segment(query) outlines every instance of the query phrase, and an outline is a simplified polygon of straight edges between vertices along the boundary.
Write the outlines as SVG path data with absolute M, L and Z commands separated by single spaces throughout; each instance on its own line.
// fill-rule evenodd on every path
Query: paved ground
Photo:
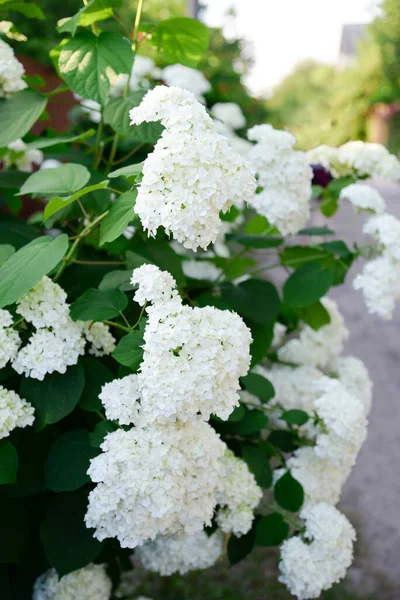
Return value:
M 356 589 L 366 594 L 371 591 L 381 600 L 400 600 L 400 425 L 400 305 L 396 311 L 392 321 L 384 321 L 368 314 L 360 292 L 354 290 L 350 284 L 336 289 L 332 295 L 338 302 L 350 332 L 350 339 L 345 350 L 363 360 L 367 366 L 374 384 L 374 402 L 370 417 L 369 433 L 354 470 L 344 489 L 341 506 L 357 527 L 359 532 L 359 544 L 358 555 L 348 578 L 354 581 Z M 355 233 L 359 242 L 364 238 L 360 233 L 362 217 L 354 218 L 352 208 L 344 205 L 330 226 L 347 239 L 354 239 Z M 400 218 L 400 185 L 376 185 L 387 199 L 387 211 Z M 351 280 L 362 265 L 352 269 Z

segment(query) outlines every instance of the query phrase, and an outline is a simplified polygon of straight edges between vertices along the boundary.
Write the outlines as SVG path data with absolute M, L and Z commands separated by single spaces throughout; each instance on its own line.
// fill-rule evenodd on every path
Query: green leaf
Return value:
M 268 440 L 272 445 L 277 447 L 285 452 L 291 452 L 295 450 L 299 447 L 298 439 L 298 434 L 293 431 L 289 431 L 277 430 L 271 432 L 269 436 Z
M 269 463 L 268 458 L 261 448 L 247 444 L 242 446 L 242 457 L 247 464 L 250 470 L 254 475 L 258 485 L 263 488 L 268 489 L 272 484 L 272 471 Z
M 40 194 L 48 196 L 57 194 L 64 195 L 70 195 L 84 187 L 90 178 L 90 174 L 87 168 L 82 165 L 74 163 L 67 163 L 53 169 L 44 169 L 32 174 L 26 181 L 21 188 L 20 195 L 27 194 Z
M 0 441 L 0 484 L 11 484 L 16 482 L 18 467 L 18 455 L 16 450 L 13 444 L 8 440 L 4 439 Z
M 261 325 L 267 326 L 274 322 L 279 311 L 280 303 L 279 297 L 275 287 L 270 283 L 266 281 L 258 279 L 248 279 L 237 286 L 229 285 L 222 286 L 222 296 L 231 307 L 242 316 L 251 320 Z
M 45 208 L 43 217 L 43 221 L 45 221 L 55 214 L 59 210 L 64 208 L 80 198 L 94 191 L 106 188 L 108 184 L 108 180 L 107 180 L 100 183 L 86 187 L 80 190 L 71 196 L 65 198 L 55 197 L 51 199 Z
M 82 366 L 78 364 L 68 368 L 65 374 L 61 374 L 56 372 L 46 376 L 43 381 L 29 378 L 23 378 L 21 384 L 20 390 L 21 396 L 31 403 L 35 409 L 35 425 L 38 431 L 43 429 L 46 425 L 56 423 L 71 413 L 79 401 L 84 387 L 85 380 Z
M 316 227 L 311 227 L 305 228 L 299 231 L 298 234 L 299 235 L 317 236 L 334 235 L 334 231 L 326 227 L 320 227 L 314 226 Z
M 271 225 L 268 220 L 264 216 L 260 215 L 256 215 L 251 219 L 250 219 L 246 225 L 245 229 L 247 234 L 251 235 L 258 234 L 262 234 L 267 231 L 271 231 Z
M 16 139 L 24 137 L 25 135 L 37 121 L 45 109 L 47 103 L 47 99 L 31 89 L 26 89 L 12 95 L 12 98 L 0 100 L 0 147 L 5 147 Z
M 255 543 L 259 546 L 267 547 L 280 545 L 287 537 L 289 532 L 289 527 L 282 517 L 279 513 L 273 513 L 266 516 L 261 517 L 256 526 L 256 532 Z
M 117 198 L 115 204 L 112 205 L 109 212 L 100 224 L 100 246 L 107 242 L 111 242 L 117 238 L 123 233 L 130 222 L 134 220 L 136 214 L 134 209 L 137 195 L 137 190 L 132 190 L 124 193 Z
M 291 512 L 297 512 L 302 506 L 304 499 L 304 493 L 303 488 L 297 480 L 293 478 L 289 471 L 280 478 L 275 484 L 274 489 L 274 497 L 278 504 L 283 508 Z
M 94 431 L 89 434 L 90 440 L 91 445 L 95 448 L 99 448 L 103 442 L 105 437 L 110 433 L 115 431 L 119 428 L 116 424 L 111 421 L 102 421 L 96 425 Z
M 133 141 L 155 144 L 161 135 L 164 128 L 159 122 L 145 122 L 139 125 L 130 125 L 129 111 L 134 107 L 139 105 L 145 93 L 140 91 L 129 94 L 125 97 L 110 98 L 105 108 L 104 115 L 105 123 L 109 125 L 118 133 Z M 136 166 L 132 164 L 131 168 Z M 119 172 L 123 169 L 118 169 Z
M 240 235 L 230 234 L 227 238 L 249 248 L 260 249 L 264 248 L 277 247 L 283 243 L 283 238 L 276 236 L 250 235 Z
M 83 409 L 96 412 L 102 409 L 102 404 L 99 398 L 100 393 L 102 388 L 106 383 L 111 381 L 115 378 L 113 373 L 99 360 L 93 357 L 86 356 L 81 359 L 84 368 L 85 384 L 79 403 L 79 406 Z
M 256 409 L 253 410 L 246 410 L 244 417 L 239 421 L 225 424 L 223 424 L 225 428 L 226 424 L 229 428 L 229 433 L 236 435 L 249 435 L 260 431 L 265 428 L 268 422 L 268 417 L 262 412 Z
M 103 547 L 103 543 L 96 540 L 93 536 L 93 530 L 86 528 L 84 518 L 87 507 L 87 494 L 82 490 L 73 492 L 58 494 L 50 501 L 40 527 L 40 538 L 48 563 L 57 570 L 59 577 L 86 566 L 98 557 Z
M 142 347 L 144 343 L 143 332 L 135 330 L 122 338 L 112 354 L 113 358 L 122 365 L 129 367 L 135 372 L 137 371 L 143 359 L 143 349 Z
M 21 501 L 7 498 L 0 498 L 0 563 L 9 563 L 14 564 L 18 563 L 21 556 L 26 548 L 29 537 L 30 531 L 28 516 L 25 508 Z
M 132 68 L 134 55 L 130 42 L 118 34 L 110 32 L 102 32 L 97 36 L 87 30 L 77 34 L 74 38 L 69 40 L 61 49 L 58 63 L 60 74 L 70 87 L 84 98 L 94 100 L 104 105 L 108 98 L 110 87 L 116 83 L 120 74 L 130 74 Z
M 45 473 L 46 487 L 54 492 L 72 491 L 77 489 L 90 481 L 87 471 L 90 465 L 90 460 L 95 457 L 98 453 L 93 447 L 90 442 L 89 432 L 85 429 L 76 429 L 63 434 L 58 437 L 51 448 L 45 464 Z
M 195 19 L 185 18 L 173 18 L 167 20 L 161 21 L 152 32 L 150 42 L 157 47 L 160 53 L 166 62 L 177 63 L 191 67 L 196 67 L 203 54 L 206 52 L 209 42 L 209 31 L 207 27 Z
M 19 171 L 14 171 L 12 170 L 8 171 L 0 170 L 0 188 L 9 189 L 19 189 L 30 175 L 31 174 Z
M 251 368 L 258 364 L 266 355 L 270 347 L 273 340 L 273 326 L 264 326 L 253 323 L 251 323 L 250 326 L 251 331 L 253 340 L 250 347 L 251 358 Z
M 301 426 L 305 424 L 310 418 L 308 414 L 304 411 L 296 409 L 293 409 L 286 411 L 282 414 L 281 419 L 285 421 L 290 425 L 294 425 Z
M 20 13 L 29 18 L 35 18 L 41 20 L 45 19 L 43 12 L 40 7 L 36 4 L 32 2 L 24 2 L 22 1 L 18 2 L 11 0 L 5 3 L 0 3 L 0 11 L 11 11 Z
M 27 244 L 38 237 L 39 232 L 33 227 L 24 221 L 12 215 L 4 214 L 0 214 L 0 238 L 3 244 L 9 244 L 18 249 Z
M 98 287 L 100 290 L 119 289 L 124 292 L 133 290 L 133 286 L 130 281 L 132 276 L 132 271 L 117 270 L 106 273 Z
M 241 420 L 245 415 L 246 411 L 245 407 L 241 404 L 235 408 L 229 416 L 228 419 L 229 422 L 235 422 Z
M 258 397 L 264 403 L 268 402 L 268 401 L 275 396 L 275 391 L 273 386 L 269 380 L 262 376 L 258 374 L 254 373 L 250 373 L 246 376 L 241 378 L 241 382 L 248 391 L 252 394 Z
M 302 266 L 289 277 L 284 286 L 283 293 L 283 300 L 285 305 L 292 308 L 308 306 L 316 302 L 327 293 L 333 282 L 332 273 L 326 269 L 323 269 L 319 264 L 311 263 Z
M 227 549 L 228 558 L 230 565 L 234 565 L 238 563 L 244 559 L 252 550 L 255 544 L 255 532 L 252 528 L 247 534 L 239 537 L 232 535 L 229 538 Z
M 0 266 L 6 262 L 15 252 L 15 247 L 9 244 L 1 244 L 0 247 Z
M 33 141 L 27 144 L 27 149 L 41 149 L 50 147 L 55 145 L 62 144 L 70 144 L 76 142 L 81 142 L 95 135 L 96 132 L 95 129 L 89 129 L 89 130 L 78 135 L 68 136 L 58 136 L 50 138 L 40 138 Z
M 327 217 L 332 217 L 336 213 L 338 208 L 339 200 L 338 196 L 331 195 L 327 187 L 323 195 L 323 199 L 320 205 L 320 210 L 323 215 Z
M 9 258 L 7 262 L 0 267 L 0 309 L 17 301 L 41 280 L 43 276 L 50 272 L 59 262 L 66 252 L 68 245 L 68 237 L 65 233 L 53 239 L 48 236 L 40 237 L 34 240 L 19 250 Z
M 318 247 L 298 246 L 291 246 L 284 249 L 280 256 L 282 264 L 296 269 L 305 264 L 312 262 L 317 262 L 326 260 L 327 256 L 327 252 Z
M 125 294 L 118 289 L 110 290 L 101 290 L 90 288 L 84 294 L 71 304 L 70 311 L 71 318 L 75 321 L 81 320 L 86 321 L 101 321 L 110 319 L 119 315 L 128 305 L 128 300 Z
M 111 178 L 124 177 L 130 177 L 139 175 L 142 171 L 144 163 L 142 162 L 126 166 L 111 172 L 107 176 Z
M 309 325 L 312 329 L 317 330 L 326 325 L 330 323 L 330 315 L 321 302 L 318 301 L 310 306 L 296 309 L 296 312 L 300 318 L 302 320 Z

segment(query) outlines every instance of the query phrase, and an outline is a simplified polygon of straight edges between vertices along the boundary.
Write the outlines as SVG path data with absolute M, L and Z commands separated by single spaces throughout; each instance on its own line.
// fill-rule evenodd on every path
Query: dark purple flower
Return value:
M 312 185 L 323 187 L 323 188 L 327 187 L 330 182 L 333 178 L 332 174 L 326 169 L 322 165 L 316 164 L 312 164 L 311 167 L 313 171 L 313 176 Z

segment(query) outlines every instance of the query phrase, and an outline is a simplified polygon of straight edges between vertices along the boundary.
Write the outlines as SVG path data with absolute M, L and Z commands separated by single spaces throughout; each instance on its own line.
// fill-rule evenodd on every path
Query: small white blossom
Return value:
M 67 296 L 65 292 L 59 285 L 55 283 L 48 277 L 44 276 L 40 282 L 36 285 L 24 296 L 18 302 L 17 313 L 24 317 L 25 320 L 31 323 L 37 328 L 48 328 L 46 327 L 60 328 L 64 326 L 69 319 L 69 307 L 66 301 Z
M 34 149 L 28 149 L 25 143 L 20 139 L 18 139 L 8 145 L 9 152 L 1 159 L 6 161 L 7 167 L 14 166 L 20 171 L 29 173 L 34 171 L 35 167 L 39 167 L 43 160 L 43 154 L 40 150 Z
M 34 421 L 34 408 L 27 401 L 23 399 L 15 392 L 0 386 L 0 439 L 7 437 L 11 431 L 18 427 L 24 428 L 24 427 L 32 425 Z
M 110 88 L 110 97 L 119 97 L 123 96 L 126 88 L 132 92 L 148 88 L 150 81 L 146 78 L 155 79 L 159 79 L 161 72 L 156 66 L 153 60 L 149 57 L 143 56 L 136 54 L 130 77 L 126 74 L 121 74 L 115 84 Z
M 0 98 L 9 98 L 13 94 L 26 88 L 27 84 L 22 78 L 25 72 L 23 66 L 16 58 L 13 50 L 4 40 L 0 39 Z
M 199 532 L 181 537 L 165 537 L 159 536 L 155 540 L 137 548 L 135 555 L 146 570 L 157 572 L 163 576 L 169 576 L 177 572 L 183 575 L 192 570 L 197 570 L 206 569 L 214 565 L 223 552 L 224 535 L 218 530 L 209 537 L 203 530 Z
M 120 379 L 116 379 L 104 385 L 99 397 L 103 404 L 108 419 L 117 421 L 122 425 L 127 425 L 133 423 L 138 420 L 138 415 L 140 395 L 138 383 L 138 378 L 136 374 L 131 374 Z
M 0 308 L 0 368 L 3 368 L 10 360 L 14 360 L 17 354 L 21 341 L 17 331 L 10 327 L 14 321 L 10 312 Z
M 353 287 L 357 290 L 361 289 L 363 293 L 368 310 L 372 314 L 376 314 L 382 318 L 388 320 L 392 318 L 396 302 L 400 297 L 400 262 L 393 259 L 384 252 L 384 255 L 371 261 L 367 262 L 361 274 L 357 275 L 353 282 Z
M 79 95 L 74 93 L 74 98 L 80 102 L 80 107 L 83 113 L 86 114 L 89 120 L 95 123 L 99 123 L 101 119 L 101 105 L 97 102 L 92 100 L 86 99 Z
M 235 103 L 231 102 L 225 102 L 223 103 L 218 103 L 212 106 L 211 113 L 220 121 L 233 130 L 238 129 L 243 129 L 246 125 L 246 119 L 239 105 Z
M 185 276 L 194 279 L 199 280 L 203 280 L 214 281 L 218 280 L 223 273 L 222 269 L 218 268 L 215 264 L 209 261 L 189 260 L 185 260 L 182 264 L 182 268 Z
M 385 256 L 400 262 L 400 221 L 392 215 L 384 213 L 386 214 L 373 215 L 366 223 L 363 228 L 363 232 L 372 236 L 381 244 L 385 252 Z
M 176 289 L 176 281 L 168 271 L 161 271 L 157 266 L 149 264 L 144 264 L 133 271 L 131 279 L 131 284 L 138 287 L 134 297 L 135 301 L 142 306 L 147 302 L 151 302 L 155 304 L 165 303 L 178 297 Z
M 52 169 L 57 168 L 62 165 L 62 164 L 63 163 L 56 159 L 47 159 L 43 161 L 40 166 L 40 170 L 48 169 Z
M 222 461 L 223 467 L 222 488 L 218 495 L 218 503 L 222 506 L 217 515 L 217 522 L 222 531 L 226 533 L 232 532 L 238 537 L 245 534 L 250 530 L 254 517 L 254 510 L 259 503 L 262 497 L 262 490 L 257 484 L 253 474 L 249 470 L 246 463 L 228 450 L 225 454 Z
M 111 354 L 115 348 L 115 339 L 111 333 L 108 325 L 100 322 L 87 322 L 83 323 L 83 332 L 87 341 L 92 345 L 89 349 L 89 353 L 97 357 Z
M 190 92 L 203 104 L 205 103 L 204 95 L 212 89 L 210 84 L 201 71 L 179 64 L 174 64 L 166 67 L 161 71 L 161 78 L 164 82 L 167 85 L 181 88 Z
M 279 580 L 287 586 L 291 593 L 301 600 L 318 598 L 323 590 L 327 590 L 344 577 L 353 559 L 353 546 L 356 536 L 354 529 L 343 514 L 333 507 L 324 503 L 313 505 L 308 505 L 300 512 L 300 517 L 305 520 L 306 530 L 303 541 L 300 536 L 296 536 L 284 541 L 281 547 L 281 559 L 279 567 L 281 573 Z
M 239 136 L 228 126 L 221 121 L 215 119 L 214 122 L 215 129 L 222 137 L 226 138 L 231 148 L 236 152 L 246 158 L 252 146 L 252 145 L 249 141 Z M 243 208 L 244 203 L 234 204 L 239 208 Z
M 357 209 L 372 211 L 376 213 L 382 213 L 385 209 L 385 201 L 379 192 L 370 186 L 360 183 L 355 183 L 343 188 L 340 194 L 340 198 L 350 201 Z
M 175 87 L 158 86 L 146 94 L 141 104 L 130 111 L 131 124 L 136 125 L 144 122 L 161 121 L 165 128 L 153 151 L 145 160 L 143 170 L 143 179 L 140 186 L 135 207 L 144 229 L 153 237 L 160 226 L 186 247 L 196 251 L 198 247 L 205 249 L 216 240 L 221 226 L 220 211 L 225 212 L 237 202 L 250 201 L 254 195 L 256 184 L 251 167 L 238 155 L 233 152 L 225 139 L 216 133 L 213 122 L 202 105 L 198 103 L 191 93 Z
M 297 364 L 302 364 L 311 366 L 328 367 L 331 361 L 338 357 L 342 351 L 344 343 L 347 339 L 349 334 L 335 301 L 324 297 L 321 301 L 324 307 L 328 312 L 331 320 L 329 324 L 323 326 L 316 331 L 309 326 L 305 324 L 300 331 L 299 337 L 287 341 L 282 347 L 278 349 L 278 356 L 281 361 Z
M 368 373 L 367 368 L 361 360 L 352 356 L 340 357 L 330 365 L 330 370 L 339 377 L 339 381 L 350 393 L 358 398 L 363 403 L 365 415 L 368 416 L 371 407 L 372 399 L 372 391 L 373 385 Z
M 88 473 L 97 486 L 90 494 L 88 510 L 85 518 L 87 527 L 96 528 L 95 537 L 100 540 L 110 537 L 117 537 L 122 547 L 132 548 L 154 539 L 158 535 L 181 535 L 195 533 L 211 523 L 216 499 L 216 494 L 221 482 L 222 468 L 221 458 L 225 452 L 226 446 L 210 426 L 199 418 L 182 424 L 176 423 L 148 428 L 134 428 L 129 431 L 119 430 L 107 435 L 102 445 L 103 453 L 92 460 Z
M 83 568 L 75 571 L 60 578 L 55 569 L 51 569 L 46 572 L 37 579 L 34 585 L 32 600 L 110 600 L 111 596 L 112 586 L 111 580 L 108 576 L 104 565 L 91 564 Z
M 307 157 L 310 164 L 315 164 L 323 166 L 327 170 L 331 172 L 335 177 L 339 177 L 340 175 L 335 168 L 337 161 L 337 149 L 326 145 L 321 145 L 312 149 L 307 152 Z
M 264 189 L 253 198 L 253 206 L 258 213 L 264 216 L 285 235 L 297 233 L 306 223 L 310 213 L 311 183 L 313 175 L 305 153 L 293 150 L 295 139 L 289 132 L 275 130 L 269 125 L 258 125 L 248 131 L 248 138 L 257 142 L 248 153 L 248 159 L 255 166 L 258 176 L 258 184 Z
M 271 348 L 273 349 L 277 348 L 282 345 L 283 341 L 284 341 L 287 329 L 285 325 L 281 324 L 280 322 L 276 322 L 274 325 L 273 334 L 273 338 L 271 344 Z

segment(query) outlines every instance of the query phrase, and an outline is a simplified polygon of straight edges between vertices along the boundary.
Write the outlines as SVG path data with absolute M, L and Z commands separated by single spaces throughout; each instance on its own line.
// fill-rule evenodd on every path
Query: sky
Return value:
M 226 24 L 225 32 L 229 35 L 238 35 L 252 42 L 252 53 L 255 59 L 255 66 L 245 81 L 254 94 L 266 94 L 289 73 L 299 61 L 310 57 L 327 63 L 336 63 L 339 51 L 342 26 L 347 23 L 368 23 L 376 12 L 377 0 L 206 0 L 207 7 L 202 17 L 209 26 L 219 26 Z M 226 23 L 225 12 L 231 6 L 235 7 L 237 18 Z

